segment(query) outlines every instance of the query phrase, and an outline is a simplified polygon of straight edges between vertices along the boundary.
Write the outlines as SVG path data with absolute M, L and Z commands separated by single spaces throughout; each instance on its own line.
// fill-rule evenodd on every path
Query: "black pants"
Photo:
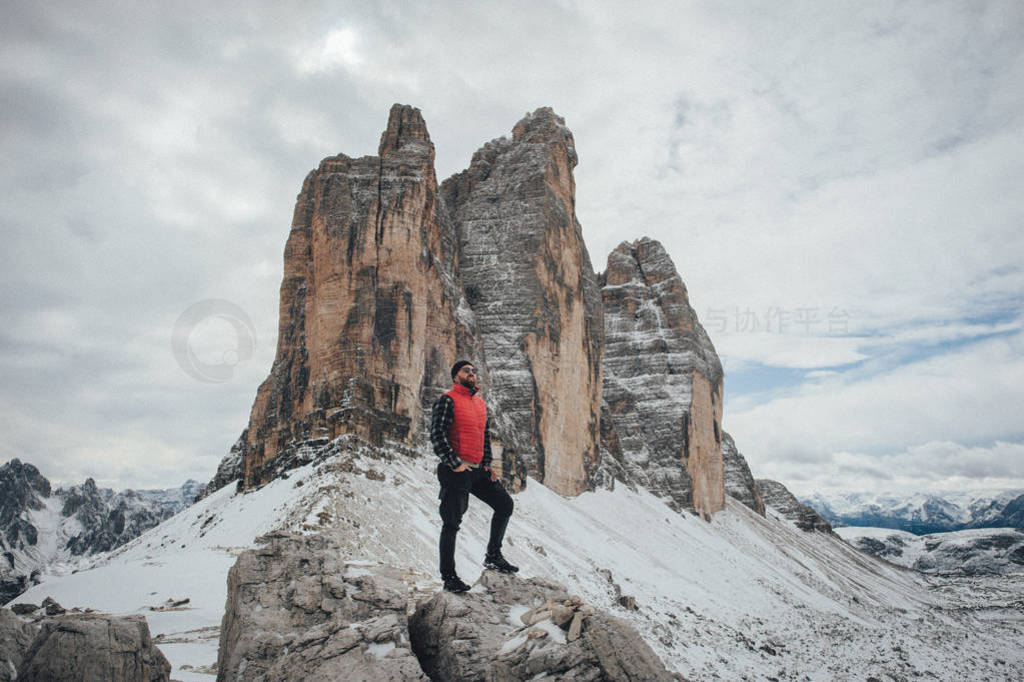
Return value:
M 481 467 L 457 473 L 443 463 L 438 463 L 437 476 L 441 486 L 439 511 L 442 521 L 442 529 L 440 537 L 440 572 L 443 578 L 456 575 L 454 557 L 457 533 L 463 516 L 468 507 L 468 494 L 472 494 L 493 508 L 487 554 L 500 553 L 505 531 L 514 506 L 512 498 L 505 490 L 500 481 L 491 481 L 489 473 Z

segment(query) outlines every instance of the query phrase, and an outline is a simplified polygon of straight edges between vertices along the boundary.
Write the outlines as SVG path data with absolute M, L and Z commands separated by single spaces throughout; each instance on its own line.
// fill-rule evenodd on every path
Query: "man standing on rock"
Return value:
M 490 466 L 492 460 L 486 404 L 479 395 L 475 370 L 470 362 L 461 360 L 452 367 L 453 388 L 435 402 L 432 413 L 431 440 L 435 454 L 440 458 L 436 473 L 441 487 L 439 498 L 442 527 L 440 538 L 440 569 L 445 591 L 464 592 L 471 588 L 457 576 L 454 557 L 457 533 L 471 493 L 493 509 L 488 546 L 484 562 L 485 567 L 512 574 L 520 569 L 504 560 L 501 551 L 502 542 L 513 507 L 513 501 Z

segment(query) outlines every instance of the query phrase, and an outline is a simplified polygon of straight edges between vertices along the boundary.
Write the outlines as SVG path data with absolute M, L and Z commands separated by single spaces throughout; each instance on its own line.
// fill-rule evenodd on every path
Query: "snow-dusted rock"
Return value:
M 25 559 L 33 553 L 38 543 L 38 530 L 27 518 L 31 512 L 45 509 L 45 500 L 51 493 L 50 483 L 33 465 L 13 459 L 0 467 L 0 551 L 0 603 L 5 603 L 25 591 L 34 582 L 32 572 L 39 567 L 37 562 Z
M 607 422 L 602 424 L 603 448 L 619 466 L 625 480 L 668 498 L 674 508 L 686 508 L 706 517 L 725 506 L 721 435 L 723 369 L 712 344 L 689 304 L 686 288 L 662 244 L 646 238 L 620 245 L 609 255 L 606 271 L 601 275 L 606 349 L 603 362 L 603 396 Z
M 765 514 L 764 502 L 744 456 L 739 452 L 731 435 L 723 430 L 722 435 L 722 456 L 723 460 L 725 489 L 727 494 L 740 501 L 749 508 L 762 516 Z
M 24 654 L 17 676 L 17 681 L 88 680 L 103 680 L 109 682 L 156 682 L 170 679 L 171 665 L 152 641 L 146 619 L 140 615 L 116 616 L 101 614 L 72 614 L 44 620 L 39 631 Z
M 229 572 L 227 604 L 221 627 L 218 657 L 218 680 L 289 680 L 330 679 L 360 681 L 426 679 L 410 649 L 406 619 L 407 586 L 400 571 L 385 567 L 346 563 L 339 546 L 324 535 L 274 532 L 259 539 L 263 546 L 243 552 Z
M 544 580 L 485 571 L 476 584 L 480 587 L 459 595 L 441 592 L 419 602 L 409 624 L 412 644 L 431 679 L 511 681 L 537 678 L 567 680 L 671 680 L 680 678 L 669 671 L 633 627 L 626 622 L 585 604 L 577 597 L 570 597 L 563 586 Z
M 1002 508 L 997 522 L 1009 527 L 1024 527 L 1024 493 L 1013 499 Z
M 823 519 L 810 507 L 800 503 L 794 495 L 781 483 L 767 479 L 757 479 L 756 484 L 766 507 L 771 507 L 805 531 L 817 531 L 829 533 L 834 533 L 831 525 Z
M 919 536 L 904 531 L 870 527 L 842 527 L 835 530 L 846 541 L 861 550 L 900 565 L 931 573 L 958 573 L 966 575 L 1024 573 L 1024 531 L 1009 528 L 997 529 L 973 529 L 923 535 Z
M 174 513 L 160 504 L 130 489 L 116 495 L 108 490 L 100 490 L 90 477 L 85 483 L 58 491 L 64 503 L 60 514 L 64 517 L 76 517 L 83 529 L 80 533 L 68 539 L 67 547 L 73 555 L 78 556 L 89 553 L 108 551 L 129 541 Z
M 196 501 L 206 497 L 228 484 L 241 480 L 243 475 L 244 456 L 247 432 L 245 428 L 228 453 L 221 461 L 213 478 L 201 487 L 196 494 Z

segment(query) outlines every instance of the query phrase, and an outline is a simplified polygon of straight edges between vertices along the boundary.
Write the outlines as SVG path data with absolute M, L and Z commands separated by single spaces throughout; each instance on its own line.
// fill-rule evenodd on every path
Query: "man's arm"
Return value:
M 485 423 L 483 447 L 483 453 L 482 466 L 489 467 L 492 462 L 492 453 L 489 432 L 489 425 L 490 421 L 489 415 Z
M 430 437 L 434 452 L 440 458 L 443 463 L 453 470 L 460 466 L 461 462 L 454 452 L 448 439 L 447 433 L 453 419 L 454 405 L 452 399 L 446 395 L 442 395 L 435 403 L 432 410 Z

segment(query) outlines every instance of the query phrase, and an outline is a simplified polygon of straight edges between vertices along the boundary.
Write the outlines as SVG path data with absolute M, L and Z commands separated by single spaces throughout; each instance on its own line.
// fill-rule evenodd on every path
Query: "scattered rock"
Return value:
M 74 614 L 46 620 L 26 651 L 17 674 L 17 681 L 88 680 L 103 680 L 107 682 L 147 681 L 154 682 L 169 680 L 172 667 L 160 650 L 153 644 L 145 618 L 141 615 L 113 616 L 102 614 Z
M 553 623 L 563 629 L 567 630 L 575 612 L 571 607 L 563 605 L 555 605 L 551 611 L 551 619 Z
M 42 606 L 45 610 L 46 615 L 51 616 L 59 615 L 65 613 L 66 611 L 60 604 L 50 597 L 46 597 L 42 602 Z
M 179 610 L 184 606 L 190 603 L 190 598 L 186 598 L 179 600 L 175 600 L 171 597 L 163 604 L 156 606 L 151 606 L 148 608 L 152 611 L 158 611 Z
M 39 609 L 39 605 L 28 603 L 19 603 L 11 606 L 11 610 L 16 614 L 21 615 L 27 615 Z
M 637 610 L 636 601 L 634 596 L 626 595 L 622 595 L 617 600 L 620 605 L 629 610 Z
M 568 630 L 567 640 L 571 642 L 577 640 L 581 634 L 582 626 L 583 616 L 580 612 L 576 612 L 573 616 L 570 626 Z

